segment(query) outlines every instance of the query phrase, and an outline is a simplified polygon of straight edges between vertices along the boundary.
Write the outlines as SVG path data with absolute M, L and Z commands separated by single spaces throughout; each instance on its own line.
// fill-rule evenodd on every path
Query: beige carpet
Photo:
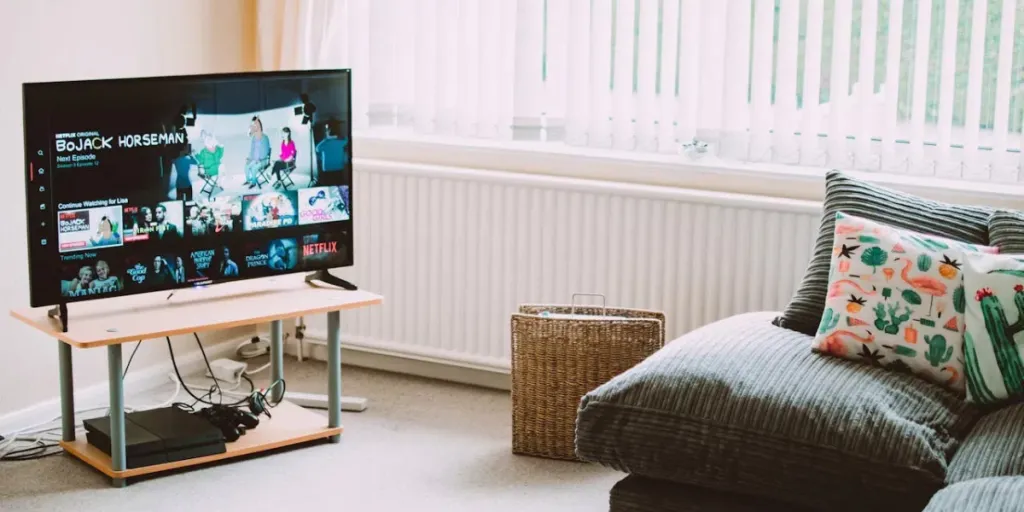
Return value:
M 366 412 L 343 414 L 345 432 L 339 445 L 324 444 L 133 482 L 126 489 L 110 489 L 107 478 L 69 456 L 63 454 L 36 462 L 0 462 L 0 511 L 212 511 L 312 510 L 375 511 L 607 511 L 608 489 L 623 475 L 594 465 L 511 455 L 510 397 L 508 393 L 350 367 L 343 368 L 344 394 L 368 397 L 371 406 Z M 290 390 L 323 392 L 326 382 L 325 363 L 312 361 L 298 363 L 289 357 L 285 374 Z

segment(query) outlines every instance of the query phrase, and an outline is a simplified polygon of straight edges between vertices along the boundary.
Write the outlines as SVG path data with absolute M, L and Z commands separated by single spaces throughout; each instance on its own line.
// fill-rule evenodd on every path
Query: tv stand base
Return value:
M 326 270 L 319 270 L 305 276 L 305 282 L 310 283 L 318 281 L 352 291 L 358 290 L 357 286 L 345 280 L 331 274 Z

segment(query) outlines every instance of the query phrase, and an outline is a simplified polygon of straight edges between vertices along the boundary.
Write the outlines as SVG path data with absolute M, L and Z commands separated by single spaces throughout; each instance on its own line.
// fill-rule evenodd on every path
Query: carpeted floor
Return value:
M 345 394 L 368 397 L 371 406 L 363 413 L 343 413 L 344 432 L 340 445 L 319 444 L 248 459 L 133 482 L 125 489 L 111 489 L 107 478 L 67 455 L 60 455 L 37 461 L 0 463 L 0 511 L 26 511 L 100 510 L 107 511 L 298 511 L 302 510 L 393 511 L 607 511 L 608 491 L 621 474 L 593 465 L 511 455 L 510 397 L 508 393 L 345 366 L 343 380 Z M 289 357 L 285 374 L 289 389 L 321 393 L 326 387 L 325 363 L 310 361 L 299 363 Z

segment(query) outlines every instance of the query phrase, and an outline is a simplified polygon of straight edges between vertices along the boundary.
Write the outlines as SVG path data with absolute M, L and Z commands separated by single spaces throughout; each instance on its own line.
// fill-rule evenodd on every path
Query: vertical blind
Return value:
M 694 138 L 708 143 L 706 157 L 745 162 L 764 162 L 997 182 L 1023 182 L 1021 125 L 1024 114 L 1024 20 L 1017 0 L 372 0 L 319 0 L 333 5 L 324 15 L 301 18 L 299 33 L 326 32 L 331 50 L 296 65 L 351 66 L 355 79 L 356 128 L 397 125 L 421 133 L 504 139 L 538 139 L 554 143 L 632 151 L 676 153 Z

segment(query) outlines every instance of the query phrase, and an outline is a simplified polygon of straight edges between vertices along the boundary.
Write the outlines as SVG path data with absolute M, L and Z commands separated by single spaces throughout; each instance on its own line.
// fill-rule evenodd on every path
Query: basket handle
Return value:
M 606 296 L 604 294 L 590 293 L 572 293 L 571 310 L 571 315 L 575 315 L 576 307 L 576 300 L 578 296 L 591 297 L 601 297 L 602 316 L 607 316 Z

